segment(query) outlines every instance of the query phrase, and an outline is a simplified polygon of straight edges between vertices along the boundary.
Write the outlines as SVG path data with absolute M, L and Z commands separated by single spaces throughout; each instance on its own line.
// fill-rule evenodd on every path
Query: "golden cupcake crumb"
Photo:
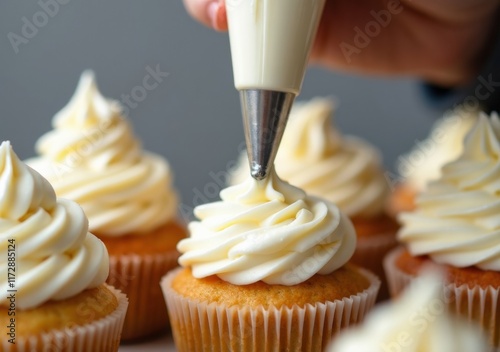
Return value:
M 488 286 L 496 287 L 500 287 L 500 272 L 488 270 L 484 270 L 474 267 L 457 268 L 450 265 L 440 264 L 435 263 L 428 256 L 420 256 L 414 257 L 405 249 L 396 259 L 395 264 L 400 270 L 412 276 L 417 276 L 424 266 L 434 266 L 444 271 L 448 282 L 452 282 L 458 287 L 465 284 L 469 287 L 479 286 L 484 289 L 488 288 Z
M 130 254 L 146 255 L 161 254 L 166 252 L 175 251 L 177 243 L 187 235 L 186 229 L 180 224 L 174 221 L 171 221 L 149 233 L 143 234 L 130 234 L 122 236 L 103 236 L 98 233 L 93 233 L 103 241 L 107 248 L 110 256 L 116 256 Z
M 172 287 L 176 292 L 183 296 L 200 301 L 207 301 L 225 305 L 229 307 L 233 305 L 255 307 L 262 306 L 266 308 L 272 305 L 276 307 L 296 305 L 302 307 L 307 304 L 322 303 L 341 299 L 363 291 L 370 286 L 370 282 L 358 271 L 356 266 L 346 265 L 328 275 L 315 275 L 308 280 L 300 284 L 292 286 L 276 285 L 270 285 L 261 281 L 247 285 L 234 285 L 224 281 L 215 275 L 206 278 L 198 279 L 193 277 L 189 268 L 183 269 L 173 280 Z
M 17 334 L 21 336 L 38 335 L 45 332 L 93 323 L 98 320 L 107 316 L 117 309 L 119 303 L 115 295 L 103 284 L 96 288 L 86 290 L 75 296 L 61 301 L 50 301 L 34 309 L 22 310 L 16 310 Z M 9 325 L 8 307 L 0 307 L 0 325 L 5 326 Z
M 356 231 L 357 237 L 360 238 L 371 237 L 381 235 L 390 234 L 394 237 L 399 227 L 398 223 L 392 218 L 385 214 L 383 214 L 376 217 L 371 218 L 367 218 L 355 217 L 351 219 L 352 222 Z

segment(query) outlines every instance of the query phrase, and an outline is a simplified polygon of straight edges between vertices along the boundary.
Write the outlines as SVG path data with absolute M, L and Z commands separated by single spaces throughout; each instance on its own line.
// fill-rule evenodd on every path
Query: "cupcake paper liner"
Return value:
M 490 346 L 493 346 L 491 351 L 495 351 L 500 352 L 500 287 L 487 286 L 487 288 L 483 288 L 477 285 L 472 287 L 464 284 L 459 286 L 453 283 L 447 283 L 443 285 L 445 302 L 449 311 L 460 316 L 471 323 L 479 325 L 487 337 Z M 398 248 L 390 253 L 384 261 L 384 266 L 389 283 L 390 292 L 392 297 L 399 295 L 411 282 L 415 277 L 402 271 L 395 264 L 396 259 L 404 250 L 404 248 Z
M 273 306 L 266 308 L 262 306 L 253 308 L 249 307 L 227 306 L 213 302 L 202 302 L 182 296 L 170 287 L 174 278 L 181 269 L 174 270 L 164 277 L 161 284 L 168 307 L 174 340 L 179 352 L 204 351 L 252 351 L 256 352 L 271 351 L 322 351 L 334 335 L 344 328 L 362 321 L 366 313 L 373 307 L 381 281 L 374 275 L 361 268 L 358 270 L 370 281 L 370 286 L 362 292 L 343 299 L 324 303 L 309 304 L 303 307 L 295 306 L 277 308 Z
M 128 296 L 129 302 L 128 312 L 124 323 L 122 335 L 122 340 L 132 340 L 141 338 L 159 333 L 168 329 L 168 316 L 164 298 L 159 285 L 161 278 L 170 270 L 177 267 L 178 252 L 173 251 L 165 253 L 152 255 L 133 255 L 110 256 L 110 273 L 107 282 L 120 290 Z
M 108 285 L 107 288 L 115 295 L 118 300 L 118 305 L 115 311 L 103 318 L 91 323 L 81 326 L 55 330 L 38 335 L 27 336 L 27 337 L 16 336 L 16 345 L 9 343 L 6 338 L 2 338 L 1 349 L 2 352 L 9 352 L 13 351 L 22 352 L 32 352 L 36 351 L 45 352 L 109 352 L 118 351 L 121 332 L 127 309 L 128 303 L 126 295 Z
M 353 263 L 369 270 L 378 276 L 382 280 L 380 291 L 377 298 L 378 302 L 388 299 L 390 296 L 387 282 L 383 266 L 383 260 L 387 253 L 397 246 L 398 243 L 394 234 L 387 233 L 368 237 L 358 238 L 356 249 L 350 261 Z
M 412 280 L 413 276 L 402 271 L 398 269 L 395 263 L 396 260 L 401 254 L 404 250 L 404 247 L 398 247 L 387 254 L 383 261 L 383 265 L 388 285 L 389 291 L 391 297 L 395 297 L 399 295 Z

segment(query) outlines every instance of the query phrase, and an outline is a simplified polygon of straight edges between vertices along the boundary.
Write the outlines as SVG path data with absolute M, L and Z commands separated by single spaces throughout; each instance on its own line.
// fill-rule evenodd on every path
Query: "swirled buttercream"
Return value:
M 328 274 L 345 264 L 353 254 L 356 242 L 355 231 L 349 219 L 343 215 L 335 205 L 315 197 L 306 195 L 305 192 L 280 180 L 274 172 L 266 180 L 257 181 L 250 177 L 242 184 L 224 189 L 220 194 L 222 200 L 196 207 L 194 213 L 199 220 L 189 224 L 190 237 L 179 242 L 178 249 L 182 254 L 179 261 L 182 266 L 192 266 L 193 276 L 199 278 L 215 275 L 228 282 L 240 285 L 263 281 L 269 284 L 293 285 L 304 281 L 316 274 Z
M 16 289 L 16 305 L 21 309 L 33 308 L 49 300 L 62 300 L 73 296 L 88 288 L 96 287 L 106 280 L 109 270 L 108 253 L 103 243 L 96 237 L 88 232 L 88 221 L 83 211 L 75 202 L 64 199 L 57 199 L 54 191 L 48 181 L 37 172 L 22 163 L 12 149 L 9 142 L 3 142 L 0 149 L 0 266 L 5 269 L 5 275 L 0 276 L 0 289 L 5 293 L 9 289 Z M 0 304 L 6 306 L 10 303 L 7 296 L 3 295 L 0 299 Z M 8 259 L 14 257 L 9 253 L 15 253 L 15 261 Z M 15 275 L 7 276 L 8 271 Z
M 275 165 L 278 174 L 289 183 L 303 189 L 309 194 L 322 197 L 338 205 L 347 216 L 354 217 L 367 217 L 378 216 L 383 212 L 386 199 L 389 189 L 381 164 L 380 157 L 376 149 L 367 143 L 357 138 L 349 136 L 341 136 L 339 132 L 332 128 L 331 117 L 333 108 L 332 103 L 329 99 L 316 98 L 307 103 L 297 104 L 293 108 L 276 158 Z M 231 183 L 235 184 L 242 180 L 248 172 L 248 160 L 246 155 L 242 155 Z
M 172 173 L 167 162 L 159 155 L 142 151 L 141 146 L 133 134 L 130 124 L 121 114 L 120 106 L 118 102 L 104 98 L 97 89 L 93 73 L 86 70 L 82 75 L 77 90 L 68 105 L 55 115 L 53 122 L 54 129 L 41 137 L 35 146 L 40 157 L 25 161 L 32 167 L 41 173 L 52 183 L 57 195 L 77 201 L 83 208 L 89 218 L 91 231 L 100 235 L 111 236 L 146 233 L 162 225 L 175 216 L 177 200 L 176 194 L 172 187 Z
M 413 352 L 455 352 L 488 351 L 487 343 L 485 338 L 477 327 L 448 314 L 446 310 L 447 303 L 443 293 L 441 276 L 428 272 L 417 279 L 396 301 L 381 306 L 370 312 L 363 323 L 359 326 L 342 333 L 326 351 L 331 352 L 351 352 L 355 351 L 372 352 L 398 351 Z
M 471 128 L 477 118 L 477 113 L 471 114 L 464 111 L 458 111 L 455 115 L 447 116 L 437 121 L 434 125 L 428 137 L 422 141 L 417 141 L 416 146 L 409 153 L 398 158 L 397 168 L 399 173 L 410 187 L 419 192 L 423 190 L 428 182 L 439 179 L 443 165 L 457 158 L 462 153 L 464 137 Z
M 445 165 L 440 179 L 430 183 L 427 188 L 416 200 L 416 208 L 414 212 L 401 214 L 399 219 L 403 225 L 398 235 L 400 241 L 406 244 L 412 255 L 429 255 L 435 262 L 461 267 L 474 266 L 486 270 L 500 270 L 500 119 L 496 113 L 489 118 L 483 113 L 465 139 L 463 153 L 456 160 Z

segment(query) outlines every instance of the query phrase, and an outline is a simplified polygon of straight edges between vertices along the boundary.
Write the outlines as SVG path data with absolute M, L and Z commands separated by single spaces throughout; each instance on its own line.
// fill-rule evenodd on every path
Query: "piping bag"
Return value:
M 325 0 L 226 0 L 226 8 L 235 88 L 239 90 L 247 150 L 250 166 L 251 176 L 258 180 L 265 179 L 271 171 L 293 102 L 300 91 L 313 41 L 315 37 L 323 9 Z

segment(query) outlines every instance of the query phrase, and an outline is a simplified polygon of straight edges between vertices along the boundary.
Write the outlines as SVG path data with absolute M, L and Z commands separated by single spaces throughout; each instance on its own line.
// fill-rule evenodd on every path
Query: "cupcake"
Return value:
M 357 247 L 352 259 L 353 262 L 374 272 L 383 280 L 379 299 L 389 298 L 382 265 L 382 261 L 387 252 L 396 246 L 395 234 L 398 226 L 395 220 L 387 215 L 385 211 L 386 203 L 389 192 L 389 185 L 386 180 L 379 153 L 375 148 L 362 140 L 351 136 L 343 136 L 333 128 L 331 121 L 333 106 L 331 99 L 317 98 L 308 102 L 294 106 L 277 155 L 275 165 L 277 173 L 286 181 L 293 185 L 303 189 L 309 194 L 323 198 L 336 204 L 352 220 L 358 236 Z M 248 174 L 248 158 L 242 154 L 238 168 L 234 173 L 233 184 L 242 176 Z
M 73 201 L 57 198 L 51 185 L 38 173 L 21 162 L 8 141 L 0 144 L 0 235 L 2 239 L 0 247 L 0 262 L 3 274 L 0 278 L 1 295 L 0 300 L 0 323 L 2 327 L 1 351 L 87 351 L 104 352 L 117 351 L 128 301 L 123 293 L 105 284 L 109 268 L 107 251 L 103 243 L 88 231 L 88 221 L 82 209 Z
M 399 216 L 402 226 L 397 238 L 405 245 L 389 253 L 384 263 L 392 294 L 397 295 L 413 278 L 418 276 L 423 265 L 431 265 L 445 272 L 446 276 L 445 286 L 447 294 L 450 298 L 449 308 L 459 314 L 479 323 L 488 335 L 490 344 L 500 348 L 500 151 L 500 119 L 496 113 L 489 118 L 483 113 L 465 139 L 463 152 L 456 160 L 445 165 L 442 169 L 440 179 L 429 183 L 425 191 L 416 198 L 416 209 L 412 212 L 403 213 Z
M 169 270 L 177 266 L 178 253 L 176 249 L 177 242 L 185 236 L 185 230 L 176 218 L 177 196 L 172 187 L 172 173 L 167 162 L 159 155 L 143 151 L 126 118 L 122 116 L 118 102 L 106 99 L 98 91 L 92 72 L 86 71 L 82 75 L 76 92 L 67 106 L 54 116 L 53 123 L 54 129 L 41 137 L 35 147 L 40 156 L 26 162 L 47 178 L 53 185 L 57 195 L 79 202 L 89 218 L 90 230 L 104 242 L 108 249 L 110 257 L 110 275 L 107 282 L 127 293 L 130 303 L 122 338 L 128 341 L 167 330 L 168 316 L 159 283 L 162 276 Z
M 316 197 L 306 195 L 303 191 L 280 180 L 274 172 L 265 180 L 257 181 L 250 177 L 241 184 L 221 190 L 221 201 L 195 207 L 195 215 L 199 220 L 189 224 L 190 237 L 179 242 L 181 268 L 175 270 L 166 275 L 161 284 L 167 302 L 174 341 L 179 351 L 320 351 L 339 330 L 361 321 L 368 310 L 373 306 L 380 283 L 377 277 L 364 269 L 346 263 L 354 252 L 356 240 L 355 231 L 349 219 L 333 204 Z
M 384 304 L 374 309 L 366 318 L 363 324 L 341 334 L 329 347 L 326 352 L 445 352 L 484 352 L 488 351 L 486 339 L 478 327 L 454 316 L 446 312 L 446 306 L 448 298 L 443 293 L 440 275 L 432 271 L 427 271 L 419 278 L 394 302 Z
M 413 210 L 415 206 L 414 201 L 417 194 L 424 190 L 427 183 L 431 181 L 439 179 L 441 172 L 441 167 L 445 164 L 457 158 L 462 153 L 464 137 L 477 119 L 478 113 L 469 113 L 459 110 L 450 115 L 443 117 L 435 123 L 427 139 L 422 141 L 418 141 L 414 149 L 407 154 L 399 157 L 397 163 L 397 168 L 400 179 L 394 186 L 394 190 L 389 198 L 388 207 L 389 213 L 396 215 L 400 212 Z

